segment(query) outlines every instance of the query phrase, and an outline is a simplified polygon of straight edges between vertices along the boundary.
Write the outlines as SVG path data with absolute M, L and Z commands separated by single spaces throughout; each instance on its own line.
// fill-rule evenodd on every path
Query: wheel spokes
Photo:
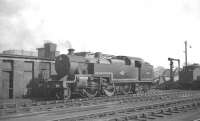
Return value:
M 130 93 L 131 89 L 131 85 L 129 84 L 123 84 L 125 85 L 121 86 L 121 91 L 123 94 L 127 94 Z
M 109 96 L 113 96 L 115 93 L 115 88 L 114 84 L 107 84 L 103 86 L 103 90 L 105 94 L 105 95 Z
M 98 94 L 99 90 L 99 84 L 97 82 L 93 81 L 89 82 L 87 87 L 83 89 L 82 90 L 85 96 L 89 97 L 90 98 L 94 97 Z
M 95 97 L 97 95 L 98 91 L 99 90 L 91 90 L 90 88 L 86 88 L 82 90 L 85 95 L 90 98 Z

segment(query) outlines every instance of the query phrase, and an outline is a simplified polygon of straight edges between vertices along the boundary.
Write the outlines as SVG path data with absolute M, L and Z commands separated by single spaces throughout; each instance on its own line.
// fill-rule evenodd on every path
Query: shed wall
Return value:
M 27 86 L 30 82 L 32 80 L 35 78 L 38 78 L 41 72 L 42 71 L 43 71 L 48 74 L 48 78 L 49 77 L 51 73 L 55 73 L 55 71 L 54 67 L 52 68 L 54 61 L 42 60 L 35 59 L 19 58 L 11 58 L 1 57 L 0 55 L 0 99 L 17 98 L 21 98 L 28 94 L 28 88 Z

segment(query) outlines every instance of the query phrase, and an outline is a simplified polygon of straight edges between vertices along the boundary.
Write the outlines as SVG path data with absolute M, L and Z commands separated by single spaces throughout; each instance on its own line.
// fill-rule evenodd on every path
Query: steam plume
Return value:
M 61 40 L 63 41 L 58 41 L 58 51 L 59 51 L 64 54 L 65 53 L 66 54 L 67 53 L 67 49 L 72 48 L 71 42 L 67 40 Z

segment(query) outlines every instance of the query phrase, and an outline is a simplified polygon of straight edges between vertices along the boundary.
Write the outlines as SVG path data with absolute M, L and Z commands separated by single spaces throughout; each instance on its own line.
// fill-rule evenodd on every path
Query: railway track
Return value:
M 192 99 L 188 98 L 182 99 L 178 99 L 169 101 L 159 102 L 154 103 L 145 105 L 143 104 L 141 104 L 137 106 L 131 106 L 129 103 L 129 106 L 125 106 L 124 104 L 124 108 L 116 109 L 117 110 L 109 109 L 111 110 L 107 109 L 106 111 L 92 113 L 84 115 L 72 117 L 60 118 L 48 121 L 147 121 L 158 120 L 162 120 L 163 117 L 167 116 L 171 116 L 175 114 L 189 111 L 194 110 L 196 110 L 200 108 L 200 97 L 196 98 L 193 97 Z
M 160 98 L 168 98 L 168 97 L 172 98 L 173 96 L 175 97 L 178 95 L 190 95 L 195 93 L 193 92 L 183 92 L 177 91 L 173 93 L 172 93 L 169 91 L 164 92 L 160 91 L 162 92 L 153 92 L 145 94 L 133 95 L 134 94 L 125 95 L 121 95 L 110 97 L 98 97 L 91 99 L 84 98 L 82 99 L 61 100 L 47 101 L 42 101 L 30 103 L 12 104 L 5 104 L 0 106 L 0 116 L 10 115 L 17 114 L 38 112 L 51 111 L 65 108 L 87 106 L 94 105 L 103 104 L 111 102 L 117 102 L 124 103 L 127 101 L 137 102 L 138 101 L 152 100 L 156 100 Z
M 53 116 L 52 120 L 58 116 L 60 118 L 60 115 L 64 115 L 68 114 L 68 116 L 73 116 L 72 114 L 74 114 L 74 116 L 81 115 L 85 114 L 85 113 L 82 112 L 88 112 L 86 113 L 91 112 L 99 110 L 108 111 L 110 108 L 118 106 L 117 109 L 124 108 L 124 106 L 131 107 L 129 106 L 133 104 L 135 105 L 139 103 L 140 105 L 141 103 L 145 105 L 147 103 L 151 104 L 155 102 L 159 102 L 168 101 L 181 98 L 197 97 L 199 96 L 198 92 L 190 91 L 192 92 L 179 92 L 181 91 L 173 92 L 173 90 L 170 94 L 170 92 L 166 92 L 161 94 L 156 93 L 152 94 L 134 95 L 120 96 L 95 98 L 93 99 L 85 99 L 81 101 L 76 100 L 74 103 L 71 99 L 71 103 L 68 102 L 62 103 L 59 105 L 47 105 L 45 106 L 29 107 L 26 111 L 25 108 L 20 109 L 24 111 L 17 113 L 13 115 L 4 115 L 0 117 L 0 120 L 8 120 L 17 119 L 30 118 L 30 119 L 34 117 L 34 121 L 36 116 L 37 118 L 45 120 L 50 120 L 46 117 Z M 56 119 L 59 120 L 66 120 L 65 117 L 64 119 Z M 42 116 L 44 116 L 44 118 L 38 118 Z M 115 109 L 112 109 L 112 113 L 113 111 Z M 88 120 L 87 118 L 84 119 Z M 101 99 L 103 100 L 98 100 Z M 69 120 L 68 118 L 67 121 Z

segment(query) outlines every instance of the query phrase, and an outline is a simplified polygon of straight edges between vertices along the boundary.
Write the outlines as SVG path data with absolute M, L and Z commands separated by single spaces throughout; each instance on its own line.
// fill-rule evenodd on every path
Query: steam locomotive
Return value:
M 57 73 L 56 78 L 49 80 L 47 84 L 48 96 L 53 97 L 65 99 L 71 98 L 72 94 L 80 94 L 85 97 L 89 97 L 90 98 L 95 96 L 100 95 L 112 96 L 116 94 L 122 94 L 135 93 L 141 91 L 147 91 L 151 86 L 153 82 L 153 66 L 140 58 L 124 56 L 104 56 L 99 52 L 95 53 L 85 52 L 74 53 L 74 49 L 68 49 L 69 53 L 60 55 L 56 57 L 55 64 L 55 69 Z

